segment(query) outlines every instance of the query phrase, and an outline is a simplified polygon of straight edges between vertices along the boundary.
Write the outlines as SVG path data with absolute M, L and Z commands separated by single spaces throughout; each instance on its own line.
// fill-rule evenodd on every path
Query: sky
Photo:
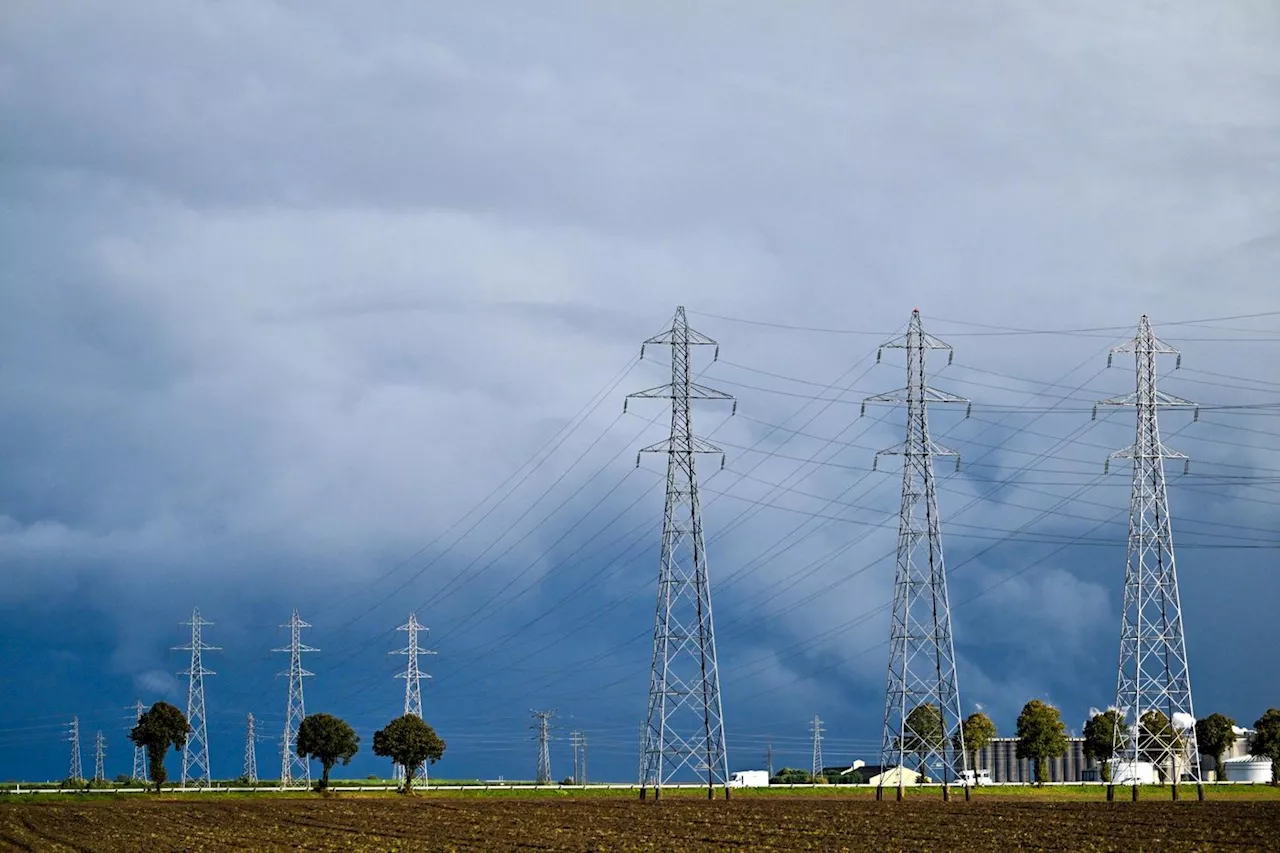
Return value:
M 295 608 L 306 622 L 306 708 L 348 718 L 363 740 L 347 775 L 386 774 L 371 733 L 403 710 L 404 625 L 411 610 L 428 628 L 424 714 L 449 744 L 437 776 L 531 779 L 537 756 L 529 710 L 556 709 L 552 773 L 569 775 L 571 731 L 587 734 L 590 778 L 632 780 L 648 684 L 664 474 L 661 458 L 633 456 L 666 431 L 661 403 L 622 398 L 663 381 L 667 355 L 638 344 L 668 326 L 678 304 L 721 351 L 696 353 L 701 381 L 736 396 L 739 408 L 699 403 L 694 423 L 728 455 L 699 462 L 731 770 L 810 763 L 809 720 L 822 717 L 828 764 L 878 757 L 901 475 L 892 458 L 872 471 L 873 452 L 902 441 L 903 412 L 857 401 L 904 384 L 900 352 L 875 353 L 919 308 L 927 330 L 955 347 L 955 363 L 932 362 L 937 385 L 974 405 L 930 410 L 934 439 L 962 453 L 960 472 L 940 464 L 938 481 L 963 711 L 986 710 L 1006 735 L 1029 698 L 1056 703 L 1072 731 L 1114 697 L 1129 490 L 1125 464 L 1102 473 L 1106 455 L 1133 442 L 1132 411 L 1092 413 L 1093 401 L 1132 390 L 1132 361 L 1106 359 L 1145 314 L 1184 361 L 1161 363 L 1163 389 L 1205 406 L 1161 415 L 1164 439 L 1192 458 L 1189 474 L 1170 464 L 1170 499 L 1196 710 L 1250 723 L 1279 702 L 1280 660 L 1272 653 L 1280 481 L 1280 51 L 1280 8 L 1269 2 L 1118 4 L 739 2 L 200 2 L 79 4 L 17 0 L 0 12 L 0 780 L 67 776 L 66 723 L 79 715 L 89 773 L 94 731 L 105 733 L 107 775 L 129 772 L 132 703 L 187 702 L 185 621 L 197 606 L 205 619 L 208 728 L 214 777 L 240 775 L 247 712 L 258 720 L 260 774 L 278 774 L 285 713 L 286 623 Z

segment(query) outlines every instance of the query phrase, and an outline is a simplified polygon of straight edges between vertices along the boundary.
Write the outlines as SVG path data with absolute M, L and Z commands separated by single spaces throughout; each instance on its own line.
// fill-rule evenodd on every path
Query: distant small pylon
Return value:
M 248 713 L 247 718 L 247 726 L 243 773 L 249 784 L 258 784 L 258 775 L 256 757 L 256 746 L 255 723 L 253 713 Z
M 98 782 L 105 782 L 105 737 L 100 730 L 96 732 L 95 741 L 95 771 L 93 781 Z
M 537 730 L 536 738 L 539 743 L 539 752 L 536 775 L 537 784 L 549 784 L 552 780 L 549 752 L 550 728 L 550 721 L 555 715 L 555 710 L 545 710 L 543 711 L 531 711 L 531 715 L 537 722 L 531 727 Z
M 810 725 L 813 735 L 812 773 L 813 781 L 817 782 L 822 773 L 824 763 L 822 750 L 823 730 L 823 723 L 816 714 Z
M 77 716 L 70 722 L 67 738 L 70 744 L 70 750 L 68 778 L 74 782 L 78 782 L 83 780 L 81 757 L 79 721 Z
M 140 746 L 134 746 L 132 779 L 142 781 L 148 781 L 149 777 L 145 750 Z M 145 708 L 140 698 L 132 708 L 136 713 L 134 721 L 135 725 L 141 718 L 145 710 Z

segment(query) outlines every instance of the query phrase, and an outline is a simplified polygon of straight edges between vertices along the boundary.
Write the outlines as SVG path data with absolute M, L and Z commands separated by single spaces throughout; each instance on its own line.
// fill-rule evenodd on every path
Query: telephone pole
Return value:
M 913 310 L 906 333 L 882 345 L 876 361 L 885 347 L 906 350 L 907 387 L 865 399 L 861 412 L 865 414 L 867 403 L 905 403 L 907 408 L 906 440 L 900 445 L 880 452 L 876 455 L 901 455 L 904 459 L 897 559 L 881 759 L 882 766 L 904 768 L 908 755 L 919 755 L 922 765 L 941 768 L 944 799 L 949 799 L 949 783 L 962 779 L 968 756 L 963 747 L 959 698 L 933 461 L 935 456 L 957 456 L 955 452 L 939 446 L 930 438 L 927 412 L 930 403 L 969 403 L 965 400 L 927 385 L 927 352 L 952 348 L 924 331 L 918 310 Z M 904 794 L 900 779 L 898 799 Z
M 145 782 L 149 780 L 146 753 L 142 746 L 134 746 L 132 779 Z M 143 703 L 139 698 L 133 707 L 136 714 L 134 724 L 139 722 L 145 710 Z
M 774 774 L 773 771 L 773 752 L 771 743 L 767 745 L 765 756 L 766 760 L 766 766 L 769 777 L 772 778 Z
M 173 650 L 183 650 L 191 652 L 189 668 L 178 673 L 189 677 L 189 685 L 186 717 L 191 728 L 183 752 L 182 775 L 182 788 L 186 787 L 188 780 L 200 786 L 207 786 L 211 784 L 205 708 L 204 676 L 216 674 L 202 666 L 202 651 L 220 650 L 220 648 L 202 643 L 202 628 L 214 624 L 202 619 L 197 608 L 193 608 L 191 620 L 179 624 L 190 626 L 191 638 L 188 645 L 173 647 Z
M 579 777 L 579 743 L 580 733 L 574 730 L 570 735 L 573 752 L 573 771 L 572 778 L 575 785 L 581 784 Z
M 733 396 L 694 382 L 689 350 L 694 346 L 718 347 L 715 341 L 689 327 L 684 306 L 678 307 L 670 328 L 641 346 L 662 345 L 671 347 L 671 382 L 630 395 L 628 399 L 669 399 L 671 403 L 670 437 L 641 450 L 667 454 L 667 481 L 647 717 L 640 784 L 642 799 L 650 786 L 658 799 L 663 785 L 686 773 L 696 775 L 705 768 L 708 799 L 713 797 L 715 784 L 727 785 L 728 769 L 722 706 L 715 645 L 709 576 L 695 462 L 698 453 L 720 454 L 723 468 L 724 451 L 693 434 L 692 400 L 733 401 Z
M 249 713 L 247 717 L 247 724 L 243 771 L 242 775 L 246 778 L 249 784 L 256 785 L 258 781 L 258 776 L 256 756 L 256 745 L 255 722 L 253 714 Z
M 816 714 L 810 725 L 813 736 L 812 767 L 811 775 L 815 783 L 822 775 L 824 764 L 822 750 L 823 723 Z
M 308 788 L 311 782 L 309 762 L 296 754 L 296 746 L 298 729 L 305 715 L 303 688 L 303 678 L 315 675 L 302 667 L 301 653 L 319 651 L 301 643 L 301 629 L 313 627 L 300 619 L 295 608 L 289 623 L 281 626 L 290 628 L 290 646 L 272 650 L 278 652 L 288 652 L 290 656 L 290 667 L 287 673 L 279 673 L 288 677 L 289 685 L 286 719 L 282 743 L 282 758 L 281 787 L 286 788 L 296 782 L 303 782 Z
M 410 613 L 407 623 L 397 628 L 398 631 L 406 631 L 408 635 L 407 647 L 390 653 L 408 655 L 407 670 L 395 676 L 406 680 L 405 689 L 404 714 L 416 716 L 422 720 L 421 679 L 432 677 L 421 672 L 418 659 L 419 655 L 435 655 L 437 651 L 420 648 L 418 636 L 419 632 L 429 630 L 417 622 L 415 613 Z M 427 765 L 425 761 L 416 769 L 414 778 L 427 781 Z M 396 763 L 393 767 L 394 779 L 403 780 L 404 769 Z
M 550 784 L 552 780 L 549 750 L 549 744 L 550 720 L 556 715 L 554 710 L 535 711 L 529 712 L 536 721 L 530 728 L 537 730 L 536 738 L 539 744 L 539 753 L 537 767 L 537 784 Z
M 78 716 L 73 718 L 68 731 L 68 740 L 70 744 L 70 752 L 68 778 L 74 782 L 79 782 L 83 780 L 81 757 L 79 721 Z
M 106 742 L 102 732 L 98 730 L 95 736 L 95 769 L 93 781 L 98 782 L 105 782 L 105 754 Z
M 1187 459 L 1184 454 L 1168 449 L 1161 441 L 1158 423 L 1159 408 L 1194 407 L 1195 403 L 1156 390 L 1156 355 L 1177 355 L 1176 368 L 1182 363 L 1179 352 L 1156 338 L 1146 315 L 1142 315 L 1135 339 L 1112 349 L 1107 366 L 1115 353 L 1134 353 L 1136 370 L 1136 388 L 1133 393 L 1100 401 L 1099 406 L 1133 406 L 1136 411 L 1136 435 L 1134 445 L 1111 454 L 1110 459 L 1131 459 L 1133 471 L 1117 687 L 1116 706 L 1124 716 L 1125 726 L 1117 728 L 1117 756 L 1134 771 L 1139 760 L 1153 762 L 1172 783 L 1172 798 L 1177 800 L 1179 779 L 1185 772 L 1197 785 L 1199 798 L 1204 796 L 1195 725 L 1180 729 L 1182 721 L 1194 722 L 1194 717 L 1163 459 Z M 1131 798 L 1139 798 L 1136 773 Z

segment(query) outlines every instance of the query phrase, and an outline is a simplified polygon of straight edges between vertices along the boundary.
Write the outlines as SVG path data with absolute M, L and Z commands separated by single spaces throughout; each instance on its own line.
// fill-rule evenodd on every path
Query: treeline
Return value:
M 390 759 L 404 770 L 404 793 L 411 792 L 414 775 L 426 763 L 433 764 L 442 757 L 447 745 L 426 722 L 414 715 L 407 714 L 393 720 L 374 734 L 372 750 L 375 755 Z M 329 714 L 319 713 L 306 716 L 299 726 L 295 746 L 298 757 L 320 761 L 323 768 L 322 776 L 315 786 L 318 791 L 327 788 L 332 767 L 339 762 L 346 766 L 359 750 L 360 739 L 350 725 L 340 718 Z M 130 735 L 132 743 L 146 751 L 151 780 L 157 793 L 168 777 L 164 762 L 168 749 L 182 750 L 192 729 L 186 717 L 176 706 L 159 701 L 140 716 Z

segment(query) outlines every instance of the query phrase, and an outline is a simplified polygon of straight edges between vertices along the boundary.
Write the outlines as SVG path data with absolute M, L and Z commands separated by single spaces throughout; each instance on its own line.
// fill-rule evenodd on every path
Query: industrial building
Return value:
M 1035 782 L 1033 761 L 1016 758 L 1017 738 L 1009 737 L 996 737 L 983 749 L 977 751 L 976 768 L 989 770 L 992 782 Z M 1069 737 L 1067 752 L 1061 757 L 1049 760 L 1047 782 L 1080 782 L 1100 779 L 1100 771 L 1098 763 L 1084 756 L 1084 739 L 1080 737 Z

